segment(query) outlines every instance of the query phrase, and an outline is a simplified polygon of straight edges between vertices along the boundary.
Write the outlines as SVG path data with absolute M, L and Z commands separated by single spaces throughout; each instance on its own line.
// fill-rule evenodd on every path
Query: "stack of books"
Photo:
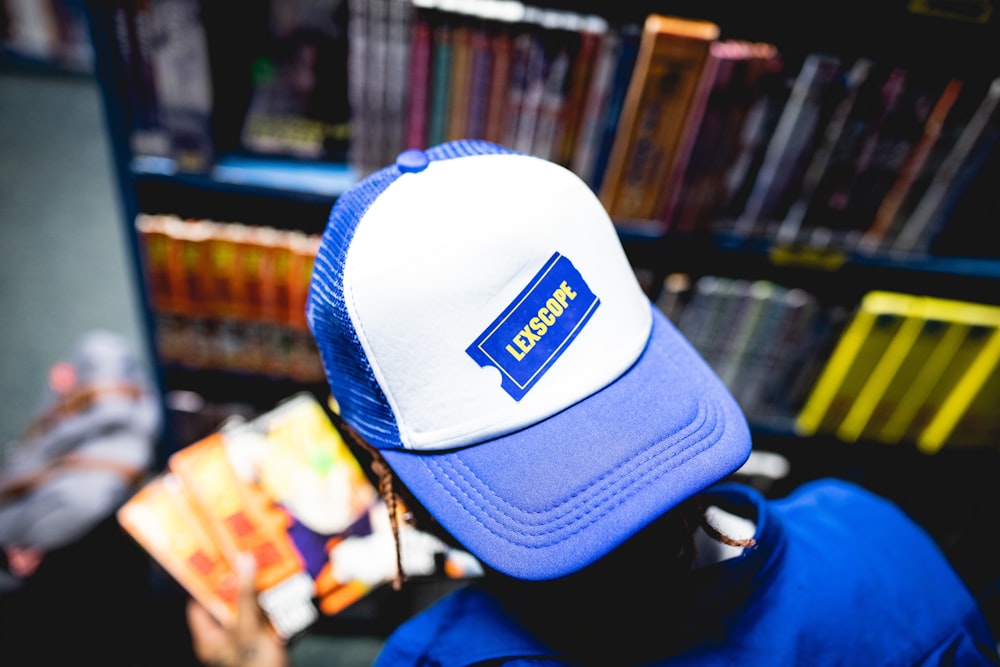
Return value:
M 309 382 L 322 381 L 322 366 L 305 318 L 305 308 L 312 268 L 320 236 L 297 231 L 206 220 L 190 220 L 171 215 L 139 214 L 135 221 L 152 309 L 156 320 L 158 353 L 165 363 L 201 369 L 220 369 Z

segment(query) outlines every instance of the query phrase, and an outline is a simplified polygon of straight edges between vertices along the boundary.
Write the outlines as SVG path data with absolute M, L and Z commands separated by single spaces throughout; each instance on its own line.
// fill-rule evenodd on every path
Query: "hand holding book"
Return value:
M 229 667 L 285 667 L 289 660 L 284 643 L 271 628 L 256 600 L 256 562 L 252 556 L 241 554 L 236 561 L 237 614 L 234 625 L 224 626 L 202 605 L 192 598 L 187 605 L 186 614 L 195 654 L 201 663 Z

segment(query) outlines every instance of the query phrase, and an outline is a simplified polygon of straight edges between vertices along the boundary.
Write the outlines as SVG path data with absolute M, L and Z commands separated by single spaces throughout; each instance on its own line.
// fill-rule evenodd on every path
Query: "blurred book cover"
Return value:
M 346 0 L 297 0 L 267 3 L 267 30 L 252 59 L 252 90 L 240 137 L 241 147 L 249 153 L 335 162 L 346 162 L 351 136 L 350 109 L 348 98 L 348 12 Z
M 251 554 L 257 563 L 257 585 L 262 608 L 278 634 L 289 638 L 307 629 L 321 616 L 339 613 L 397 575 L 395 541 L 387 507 L 322 406 L 311 393 L 299 393 L 254 419 L 232 423 L 172 454 L 166 470 L 152 478 L 118 512 L 119 522 L 179 584 L 224 624 L 234 621 L 236 610 L 234 564 L 237 553 Z M 409 525 L 405 520 L 406 508 L 396 503 L 402 566 L 406 576 L 438 576 L 460 579 L 482 572 L 476 559 Z

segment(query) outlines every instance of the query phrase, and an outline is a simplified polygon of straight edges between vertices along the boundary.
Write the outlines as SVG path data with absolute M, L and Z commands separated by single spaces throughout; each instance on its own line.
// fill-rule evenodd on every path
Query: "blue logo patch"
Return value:
M 481 366 L 494 366 L 501 372 L 502 388 L 516 400 L 520 400 L 551 366 L 566 349 L 592 315 L 600 303 L 571 261 L 557 252 L 546 263 L 517 297 L 465 351 Z

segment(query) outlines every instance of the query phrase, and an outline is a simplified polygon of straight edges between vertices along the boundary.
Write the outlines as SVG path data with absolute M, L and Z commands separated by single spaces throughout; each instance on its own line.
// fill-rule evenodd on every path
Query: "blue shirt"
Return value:
M 685 633 L 691 641 L 649 665 L 667 667 L 718 665 L 807 665 L 811 667 L 826 665 L 998 665 L 996 642 L 976 602 L 931 538 L 895 505 L 856 486 L 834 479 L 805 484 L 783 500 L 766 500 L 749 486 L 719 485 L 705 495 L 756 521 L 756 545 L 738 557 L 706 567 L 699 575 L 708 577 Z M 419 665 L 426 667 L 457 667 L 481 664 L 537 667 L 568 664 L 522 627 L 485 591 L 472 585 L 451 594 L 401 626 L 389 637 L 376 662 L 376 667 Z

